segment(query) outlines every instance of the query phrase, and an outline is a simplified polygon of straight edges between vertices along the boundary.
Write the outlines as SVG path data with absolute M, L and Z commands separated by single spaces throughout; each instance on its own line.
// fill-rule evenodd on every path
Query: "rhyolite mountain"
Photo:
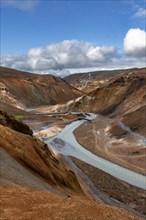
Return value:
M 8 68 L 2 67 L 0 67 L 0 101 L 16 107 L 22 108 L 26 108 L 31 107 L 43 105 L 50 105 L 67 102 L 68 101 L 72 99 L 74 99 L 82 95 L 83 95 L 83 93 L 77 89 L 73 87 L 67 83 L 62 79 L 59 77 L 47 74 L 48 75 L 42 75 L 24 72 Z
M 112 79 L 116 77 L 114 76 L 118 76 L 121 74 L 129 73 L 135 70 L 137 70 L 137 68 L 131 68 L 133 69 L 128 69 L 110 70 L 98 71 L 83 73 L 77 73 L 69 75 L 64 78 L 66 82 L 67 82 L 76 88 L 88 93 L 98 88 L 103 87 L 101 86 L 110 80 L 114 80 Z
M 88 93 L 88 94 L 78 98 L 65 104 L 52 107 L 52 112 L 54 107 L 55 112 L 56 111 L 74 111 L 93 112 L 98 113 L 103 115 L 107 115 L 111 117 L 119 116 L 136 110 L 140 108 L 146 104 L 146 68 L 141 68 L 143 69 L 138 69 L 130 71 L 124 71 L 121 73 L 117 74 L 110 79 L 109 81 L 105 81 L 101 86 Z

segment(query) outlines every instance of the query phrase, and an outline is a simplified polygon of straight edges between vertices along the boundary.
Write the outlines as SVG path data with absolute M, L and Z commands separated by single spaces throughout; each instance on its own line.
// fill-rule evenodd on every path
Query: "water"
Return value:
M 65 127 L 62 131 L 62 132 L 55 136 L 45 141 L 50 147 L 59 153 L 63 155 L 70 156 L 72 156 L 93 166 L 108 173 L 117 178 L 137 187 L 144 189 L 146 189 L 146 177 L 143 175 L 127 169 L 102 158 L 94 154 L 87 150 L 78 143 L 73 133 L 73 131 L 83 123 L 86 121 L 84 120 L 80 121 L 76 121 Z M 56 138 L 60 139 L 64 142 L 64 146 L 62 148 L 58 148 L 57 144 L 54 144 L 53 141 Z M 93 117 L 93 116 L 94 115 L 90 116 Z M 129 127 L 128 130 L 129 132 Z

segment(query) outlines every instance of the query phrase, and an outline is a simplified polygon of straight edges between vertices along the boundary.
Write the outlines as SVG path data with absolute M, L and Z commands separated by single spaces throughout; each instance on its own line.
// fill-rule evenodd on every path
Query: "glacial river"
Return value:
M 72 123 L 68 125 L 58 134 L 44 141 L 51 147 L 51 148 L 60 154 L 74 157 L 91 165 L 115 177 L 123 181 L 142 189 L 146 189 L 146 176 L 143 175 L 135 172 L 116 164 L 102 158 L 94 154 L 87 150 L 82 146 L 78 143 L 73 133 L 74 130 L 87 120 L 91 121 L 91 120 L 95 119 L 99 116 L 91 113 L 87 115 L 86 116 L 85 120 L 79 120 Z M 64 142 L 64 146 L 60 145 L 55 140 L 57 139 L 61 140 Z

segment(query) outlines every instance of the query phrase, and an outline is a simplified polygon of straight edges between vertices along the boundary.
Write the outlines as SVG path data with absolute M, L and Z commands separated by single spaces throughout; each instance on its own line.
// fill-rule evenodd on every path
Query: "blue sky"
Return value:
M 70 71 L 81 69 L 81 71 L 91 68 L 96 69 L 106 69 L 137 66 L 145 66 L 145 21 L 146 11 L 145 7 L 146 1 L 142 0 L 138 0 L 114 1 L 110 0 L 84 1 L 71 1 L 19 0 L 1 0 L 1 65 L 19 69 L 37 72 L 42 72 L 56 71 L 61 72 L 66 69 Z

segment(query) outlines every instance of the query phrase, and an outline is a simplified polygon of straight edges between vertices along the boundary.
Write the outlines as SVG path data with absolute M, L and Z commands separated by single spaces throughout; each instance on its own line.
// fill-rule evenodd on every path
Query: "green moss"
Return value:
M 24 80 L 28 81 L 32 81 L 32 79 L 27 77 L 25 77 Z
M 16 120 L 17 119 L 21 119 L 24 118 L 24 115 L 23 115 L 17 114 L 19 115 L 15 115 Z

